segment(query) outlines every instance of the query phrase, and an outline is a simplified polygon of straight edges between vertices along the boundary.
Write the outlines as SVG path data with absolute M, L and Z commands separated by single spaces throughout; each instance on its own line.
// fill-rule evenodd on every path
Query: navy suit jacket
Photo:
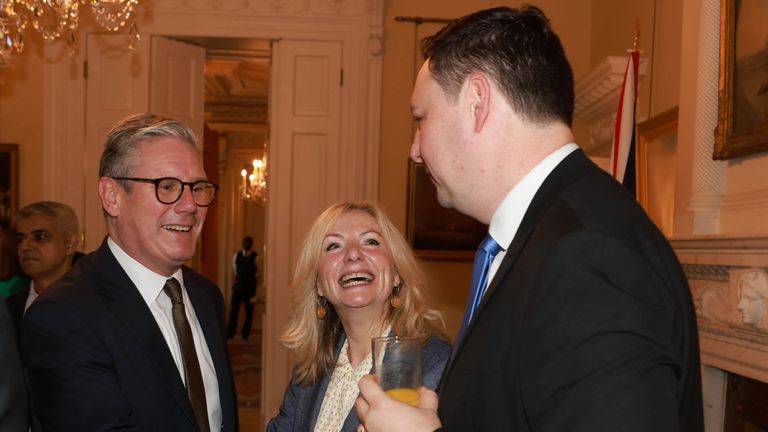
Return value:
M 703 431 L 699 353 L 695 314 L 685 276 L 670 245 L 630 194 L 589 160 L 581 150 L 576 150 L 561 162 L 538 189 L 465 336 L 443 378 L 439 394 L 439 415 L 445 431 Z
M 3 300 L 0 296 L 0 431 L 7 432 L 27 432 L 29 428 L 27 398 L 27 394 L 14 331 L 11 316 Z
M 165 340 L 149 308 L 108 247 L 105 240 L 95 252 L 83 257 L 69 273 L 46 289 L 26 313 L 23 326 L 23 351 L 35 409 L 45 431 L 66 431 L 79 432 L 117 430 L 124 431 L 197 431 L 196 422 L 184 384 Z M 183 268 L 185 287 L 205 337 L 217 375 L 223 420 L 222 431 L 233 432 L 238 428 L 234 386 L 225 343 L 224 308 L 221 293 L 213 283 L 187 268 Z
M 290 383 L 285 395 L 278 415 L 270 421 L 267 427 L 267 432 L 312 432 L 314 428 L 329 383 L 330 375 L 325 375 L 313 385 L 300 385 L 295 380 Z M 426 387 L 434 390 L 437 386 L 451 352 L 451 348 L 448 343 L 436 337 L 431 337 L 422 351 L 423 369 L 423 380 Z M 345 420 L 340 432 L 354 432 L 360 423 L 358 416 L 353 408 Z M 337 347 L 337 356 L 342 344 L 340 342 Z

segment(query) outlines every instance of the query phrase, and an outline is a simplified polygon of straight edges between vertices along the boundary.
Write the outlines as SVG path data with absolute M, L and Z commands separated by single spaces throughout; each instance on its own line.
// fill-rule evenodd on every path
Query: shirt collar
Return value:
M 158 274 L 150 270 L 130 256 L 116 243 L 109 237 L 107 241 L 108 246 L 120 265 L 137 288 L 142 297 L 149 307 L 153 304 L 164 287 L 166 280 L 172 277 L 176 278 L 183 287 L 184 285 L 181 267 L 170 277 Z
M 554 151 L 535 166 L 510 190 L 492 216 L 489 228 L 489 233 L 503 249 L 507 250 L 515 235 L 526 212 L 536 193 L 548 176 L 563 159 L 579 147 L 574 143 L 569 143 Z

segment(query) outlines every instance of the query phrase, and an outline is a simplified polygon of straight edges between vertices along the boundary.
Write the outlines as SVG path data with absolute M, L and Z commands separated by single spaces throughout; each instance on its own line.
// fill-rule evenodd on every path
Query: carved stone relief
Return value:
M 768 306 L 765 301 L 768 297 L 768 275 L 765 270 L 758 268 L 750 268 L 743 272 L 738 280 L 737 288 L 739 301 L 737 307 L 740 314 L 741 322 L 746 325 L 759 329 L 768 330 L 768 320 L 766 316 L 768 312 Z
M 727 282 L 723 282 L 707 280 L 691 280 L 690 286 L 697 316 L 701 320 L 716 323 L 726 324 L 733 321 L 733 314 L 727 297 L 728 287 Z
M 688 278 L 697 316 L 700 321 L 742 327 L 746 326 L 752 329 L 768 330 L 768 274 L 765 269 L 756 267 L 744 268 L 711 265 L 683 264 L 684 269 Z

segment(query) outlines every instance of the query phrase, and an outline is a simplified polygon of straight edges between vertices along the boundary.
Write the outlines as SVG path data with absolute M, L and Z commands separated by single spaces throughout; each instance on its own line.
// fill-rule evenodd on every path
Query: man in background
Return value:
M 412 160 L 425 164 L 436 187 L 439 202 L 489 225 L 489 233 L 478 251 L 464 322 L 437 394 L 423 389 L 419 407 L 410 407 L 387 396 L 370 376 L 361 378 L 357 411 L 367 432 L 391 431 L 575 431 L 703 431 L 703 422 L 698 339 L 694 309 L 685 276 L 672 248 L 628 191 L 590 161 L 574 142 L 571 126 L 574 102 L 573 75 L 561 44 L 542 11 L 532 5 L 516 9 L 502 7 L 478 12 L 457 20 L 424 43 L 425 62 L 415 82 L 411 103 L 417 127 L 411 149 Z
M 31 280 L 31 284 L 20 292 L 8 298 L 8 306 L 14 318 L 18 334 L 20 335 L 21 324 L 24 313 L 37 297 L 70 269 L 78 245 L 79 233 L 77 216 L 72 208 L 64 204 L 51 201 L 40 201 L 28 205 L 19 210 L 16 217 L 17 228 L 16 237 L 20 267 Z
M 250 236 L 244 236 L 242 243 L 242 250 L 238 251 L 233 257 L 233 270 L 235 278 L 231 300 L 231 307 L 228 325 L 228 338 L 233 338 L 236 333 L 240 306 L 242 304 L 245 311 L 245 318 L 242 329 L 242 339 L 247 340 L 251 330 L 254 306 L 251 301 L 255 294 L 257 283 L 257 269 L 256 262 L 257 252 L 252 251 L 253 243 L 253 238 Z
M 225 344 L 224 303 L 218 287 L 184 265 L 193 255 L 209 206 L 213 203 L 218 186 L 207 181 L 194 133 L 187 126 L 167 118 L 142 113 L 120 121 L 108 134 L 100 162 L 98 191 L 106 221 L 108 236 L 96 251 L 80 259 L 72 271 L 48 288 L 28 310 L 24 320 L 22 347 L 34 405 L 44 430 L 82 432 L 112 430 L 148 430 L 181 432 L 214 431 L 235 432 L 238 428 L 234 386 Z

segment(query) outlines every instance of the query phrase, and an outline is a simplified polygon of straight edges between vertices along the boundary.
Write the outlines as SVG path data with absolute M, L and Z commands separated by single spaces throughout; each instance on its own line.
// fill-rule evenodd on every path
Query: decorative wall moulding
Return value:
M 369 4 L 373 0 L 154 0 L 153 7 L 157 9 L 189 9 L 196 10 L 209 9 L 222 11 L 247 10 L 269 13 L 305 15 L 332 15 L 357 16 L 369 13 L 372 9 Z
M 584 76 L 577 80 L 575 87 L 575 114 L 581 118 L 590 128 L 590 139 L 589 148 L 596 148 L 609 143 L 612 137 L 619 97 L 627 62 L 627 56 L 608 56 Z M 638 81 L 642 82 L 646 70 L 647 58 L 640 58 Z
M 697 315 L 702 363 L 768 383 L 768 271 L 768 237 L 701 237 L 695 238 L 672 239 L 672 244 L 682 264 L 688 280 Z

